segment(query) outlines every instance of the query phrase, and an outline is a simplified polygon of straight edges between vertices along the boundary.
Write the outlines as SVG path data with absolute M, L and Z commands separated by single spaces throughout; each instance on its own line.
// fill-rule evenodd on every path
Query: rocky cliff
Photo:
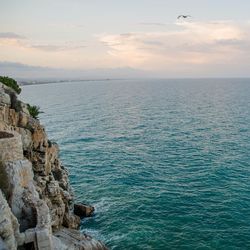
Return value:
M 95 240 L 89 236 L 80 234 L 78 229 L 80 222 L 80 216 L 93 212 L 93 209 L 80 204 L 75 205 L 75 215 L 74 212 L 74 204 L 73 193 L 69 183 L 68 174 L 66 169 L 62 164 L 58 156 L 58 145 L 48 139 L 44 127 L 40 124 L 39 120 L 35 119 L 30 115 L 26 104 L 18 100 L 16 93 L 10 88 L 0 83 L 0 196 L 0 249 L 100 249 L 107 249 L 102 243 Z

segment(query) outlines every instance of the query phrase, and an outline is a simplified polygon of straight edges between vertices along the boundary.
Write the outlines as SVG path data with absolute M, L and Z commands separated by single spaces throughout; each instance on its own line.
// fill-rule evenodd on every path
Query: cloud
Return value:
M 86 28 L 86 26 L 82 24 L 75 24 L 65 23 L 59 22 L 61 23 L 56 23 L 50 24 L 50 27 L 54 28 L 58 30 L 58 29 L 67 30 L 78 29 L 82 29 Z
M 196 22 L 179 21 L 174 24 L 175 28 L 168 31 L 154 32 L 138 32 L 123 34 L 105 34 L 100 36 L 100 41 L 106 45 L 107 53 L 117 60 L 125 62 L 132 67 L 138 67 L 152 69 L 156 69 L 176 66 L 195 65 L 203 65 L 215 63 L 224 63 L 226 64 L 235 59 L 240 60 L 246 53 L 250 54 L 250 26 L 248 22 L 241 23 L 237 23 L 230 21 Z
M 67 42 L 58 44 L 40 43 L 33 41 L 15 33 L 9 32 L 2 33 L 4 32 L 0 33 L 0 46 L 6 46 L 29 50 L 29 49 L 38 50 L 45 52 L 53 52 L 66 51 L 82 49 L 86 47 L 86 46 L 82 44 L 82 41 L 78 42 L 72 41 Z
M 59 45 L 43 44 L 39 44 L 35 45 L 29 45 L 28 47 L 30 48 L 39 50 L 47 52 L 56 52 L 61 51 L 76 50 L 84 48 L 86 48 L 86 46 L 82 45 L 69 45 L 71 44 L 65 45 Z
M 25 43 L 26 39 L 25 37 L 15 33 L 11 32 L 1 32 L 0 35 L 0 47 L 3 46 L 20 47 L 22 47 Z
M 148 26 L 158 26 L 163 27 L 161 26 L 166 26 L 166 24 L 165 23 L 153 22 L 142 22 L 140 23 L 139 24 L 139 25 Z
M 25 39 L 25 37 L 15 33 L 11 32 L 0 32 L 0 39 Z
M 89 40 L 66 41 L 56 40 L 33 40 L 11 32 L 4 33 L 0 33 L 0 59 L 7 61 L 14 61 L 45 66 L 73 68 L 100 68 L 127 67 L 158 72 L 162 72 L 162 76 L 204 76 L 204 74 L 212 75 L 213 74 L 225 76 L 234 73 L 249 75 L 250 55 L 250 22 L 246 21 L 239 22 L 225 21 L 198 22 L 193 21 L 180 20 L 170 25 L 168 22 L 165 26 L 158 25 L 157 27 L 143 27 L 142 32 L 110 33 L 95 35 Z M 87 43 L 88 49 L 85 48 Z

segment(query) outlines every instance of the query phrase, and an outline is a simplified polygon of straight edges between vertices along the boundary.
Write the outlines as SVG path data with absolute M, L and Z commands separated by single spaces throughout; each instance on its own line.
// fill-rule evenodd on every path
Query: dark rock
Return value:
M 95 209 L 94 208 L 93 206 L 82 204 L 74 204 L 74 214 L 80 217 L 89 217 L 93 214 Z
M 0 131 L 0 139 L 3 138 L 10 138 L 14 137 L 14 135 L 10 133 L 8 133 L 4 131 Z

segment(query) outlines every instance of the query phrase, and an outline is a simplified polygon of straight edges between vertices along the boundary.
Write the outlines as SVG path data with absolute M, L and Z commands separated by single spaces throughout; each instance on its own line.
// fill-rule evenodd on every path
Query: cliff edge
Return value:
M 39 120 L 32 117 L 29 112 L 28 105 L 18 100 L 16 92 L 12 89 L 0 83 L 0 249 L 6 249 L 10 250 L 19 249 L 61 249 L 80 249 L 107 249 L 104 244 L 78 231 L 80 223 L 80 216 L 85 216 L 93 212 L 93 208 L 78 204 L 74 204 L 73 193 L 69 182 L 67 170 L 60 161 L 58 154 L 59 149 L 57 144 L 50 141 L 47 137 L 44 127 L 40 124 Z

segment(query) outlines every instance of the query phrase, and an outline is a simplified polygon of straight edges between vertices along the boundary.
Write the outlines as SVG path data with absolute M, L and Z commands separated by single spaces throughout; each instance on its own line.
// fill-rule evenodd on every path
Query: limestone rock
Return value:
M 22 112 L 28 115 L 29 117 L 30 115 L 28 109 L 28 105 L 25 103 L 21 102 L 21 106 Z
M 44 128 L 40 125 L 36 123 L 35 122 L 34 131 L 32 135 L 32 138 L 34 150 L 37 150 L 41 152 L 45 152 L 45 148 L 48 146 L 48 140 L 46 135 L 45 132 Z M 31 122 L 34 119 L 30 119 Z
M 10 106 L 11 104 L 11 100 L 10 95 L 9 93 L 11 93 L 11 89 L 3 84 L 1 82 L 0 85 L 0 102 L 2 105 L 6 105 Z M 8 93 L 6 93 L 6 92 L 10 92 Z
M 11 104 L 11 100 L 9 95 L 3 92 L 0 92 L 0 101 L 2 105 L 6 105 L 10 106 Z
M 23 151 L 31 151 L 32 141 L 32 137 L 31 132 L 27 129 L 21 128 L 23 127 L 18 127 L 16 130 L 21 136 L 22 143 L 23 147 Z
M 75 230 L 62 228 L 61 230 L 55 233 L 53 238 L 54 249 L 57 250 L 66 249 L 65 246 L 66 246 L 71 250 L 107 250 L 106 246 L 99 241 L 98 241 L 91 237 L 85 234 L 80 233 L 80 232 Z M 60 239 L 60 241 L 57 240 Z
M 74 214 L 75 214 L 80 217 L 87 217 L 91 216 L 94 212 L 94 210 L 95 210 L 93 206 L 82 204 L 74 204 Z
M 59 186 L 58 182 L 54 181 L 50 181 L 52 182 L 48 183 L 47 187 L 49 196 L 52 197 L 58 197 L 60 194 Z
M 29 124 L 29 115 L 27 113 L 23 112 L 19 112 L 19 117 L 18 126 L 23 128 L 27 128 Z
M 10 207 L 12 208 L 12 211 L 20 223 L 20 227 L 21 231 L 25 231 L 27 229 L 31 227 L 35 227 L 37 223 L 36 218 L 36 211 L 34 206 L 32 200 L 38 199 L 38 194 L 35 189 L 33 182 L 33 174 L 32 167 L 31 163 L 27 160 L 18 160 L 20 161 L 9 162 L 5 162 L 5 168 L 11 188 L 10 192 L 11 196 L 9 200 Z
M 23 159 L 23 152 L 21 136 L 17 133 L 0 132 L 0 160 L 3 161 L 14 161 Z
M 69 211 L 70 212 L 65 213 L 63 220 L 63 226 L 68 228 L 75 229 L 79 229 L 80 221 L 80 217 L 76 215 Z
M 13 250 L 17 249 L 18 241 L 21 240 L 21 235 L 19 232 L 19 226 L 18 222 L 16 218 L 12 213 L 9 207 L 7 202 L 4 197 L 0 189 L 0 237 L 3 240 L 4 244 L 9 250 Z
M 77 231 L 70 231 L 70 229 L 78 229 L 80 224 L 80 216 L 89 216 L 95 211 L 93 207 L 80 204 L 75 205 L 74 209 L 74 199 L 68 176 L 68 170 L 60 163 L 58 145 L 48 140 L 45 130 L 38 120 L 31 117 L 26 104 L 19 101 L 15 92 L 10 88 L 0 83 L 0 178 L 0 247 L 6 245 L 7 249 L 14 249 L 25 244 L 33 244 L 35 249 L 45 249 L 49 250 L 56 249 L 106 249 L 103 244 L 86 235 L 82 235 Z M 52 232 L 61 232 L 58 236 L 52 238 Z M 6 198 L 2 195 L 1 189 L 4 193 Z M 30 245 L 26 245 L 29 249 Z

